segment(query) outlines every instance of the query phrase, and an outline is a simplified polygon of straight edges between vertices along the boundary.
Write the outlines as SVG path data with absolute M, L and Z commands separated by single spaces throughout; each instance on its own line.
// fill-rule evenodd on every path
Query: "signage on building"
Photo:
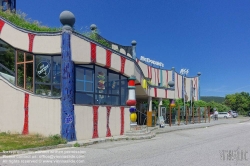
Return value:
M 46 62 L 47 61 L 44 61 L 40 62 L 37 66 L 36 72 L 38 76 L 42 78 L 47 76 L 49 74 L 50 70 L 50 63 Z
M 181 75 L 185 75 L 185 76 L 189 73 L 189 69 L 181 69 L 180 72 Z
M 151 58 L 146 58 L 143 56 L 141 56 L 140 59 L 142 61 L 153 64 L 154 65 L 161 66 L 159 67 L 164 67 L 164 64 L 161 62 L 156 61 L 149 59 Z

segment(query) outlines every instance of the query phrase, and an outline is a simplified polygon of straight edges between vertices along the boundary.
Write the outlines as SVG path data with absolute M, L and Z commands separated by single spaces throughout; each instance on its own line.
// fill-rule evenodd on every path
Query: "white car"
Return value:
M 231 118 L 232 116 L 227 112 L 219 112 L 218 114 L 218 118 Z

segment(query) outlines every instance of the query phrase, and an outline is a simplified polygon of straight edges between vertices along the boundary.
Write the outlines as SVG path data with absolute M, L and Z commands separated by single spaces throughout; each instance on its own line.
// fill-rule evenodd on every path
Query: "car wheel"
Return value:
M 225 116 L 223 117 L 227 119 L 227 116 Z

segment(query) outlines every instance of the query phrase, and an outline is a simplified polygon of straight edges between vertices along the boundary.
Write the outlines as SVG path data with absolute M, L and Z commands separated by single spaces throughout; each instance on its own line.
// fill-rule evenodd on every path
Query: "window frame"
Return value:
M 93 87 L 95 87 L 94 80 L 95 80 L 94 77 L 94 71 L 93 69 L 80 66 L 76 66 L 75 69 L 80 68 L 84 70 L 84 73 L 83 80 L 81 79 L 77 79 L 75 75 L 75 82 L 83 82 L 83 91 L 79 90 L 77 91 L 89 93 L 93 93 L 95 88 Z M 86 71 L 91 71 L 92 73 L 92 81 L 90 81 L 86 80 Z M 92 83 L 92 91 L 87 91 L 86 88 L 86 83 Z M 76 92 L 76 87 L 75 90 Z
M 15 75 L 16 77 L 15 82 L 16 86 L 22 89 L 26 90 L 30 92 L 34 92 L 35 87 L 34 76 L 34 54 L 26 52 L 19 50 L 16 49 L 15 52 L 15 71 L 16 71 Z M 31 62 L 33 66 L 32 77 L 32 82 L 33 86 L 31 90 L 27 89 L 26 84 L 27 79 L 26 77 L 27 75 L 26 70 L 27 64 L 31 64 Z M 18 65 L 23 65 L 23 74 L 24 78 L 23 83 L 23 87 L 19 86 L 18 83 L 19 79 L 18 78 Z M 22 53 L 23 57 L 24 58 L 22 62 L 18 61 L 18 58 L 19 54 L 17 53 Z M 26 57 L 28 53 L 30 55 L 32 56 L 32 60 L 26 61 Z
M 60 70 L 54 70 L 54 64 L 52 63 L 56 62 L 54 60 L 55 57 L 61 57 L 61 55 L 60 54 L 50 55 L 52 54 L 47 55 L 43 54 L 37 54 L 33 56 L 35 57 L 34 64 L 34 69 L 36 68 L 37 64 L 36 58 L 40 56 L 41 57 L 50 57 L 50 59 L 49 59 L 51 63 L 50 70 L 50 81 L 49 83 L 43 82 L 37 82 L 36 75 L 35 71 L 34 74 L 34 94 L 45 96 L 54 97 L 60 97 L 61 95 L 61 73 L 60 76 L 60 82 L 58 83 L 54 83 L 53 78 L 54 74 L 58 74 L 54 72 L 59 71 L 60 74 L 61 72 L 61 68 L 60 66 Z M 45 85 L 50 86 L 50 89 L 51 95 L 47 95 L 46 93 L 46 95 L 40 94 L 36 92 L 37 88 L 37 85 Z M 53 95 L 54 89 L 55 89 L 54 86 L 59 86 L 60 88 L 60 95 L 56 96 L 57 95 Z M 62 62 L 61 60 L 60 64 Z
M 90 66 L 92 65 L 93 67 L 94 68 L 87 67 L 88 65 L 84 64 L 86 65 L 82 66 L 79 64 L 80 65 L 75 65 L 75 84 L 77 83 L 76 71 L 78 68 L 83 69 L 85 74 L 85 70 L 91 70 L 93 75 L 93 90 L 92 92 L 86 91 L 77 90 L 75 85 L 75 100 L 74 102 L 75 104 L 79 104 L 80 103 L 76 103 L 76 93 L 79 94 L 79 93 L 86 94 L 92 94 L 93 98 L 92 100 L 93 105 L 105 105 L 120 106 L 124 106 L 126 105 L 126 101 L 124 102 L 121 101 L 122 97 L 121 91 L 122 85 L 121 87 L 122 77 L 124 80 L 124 78 L 128 80 L 128 77 L 125 76 L 119 73 L 109 69 L 103 67 L 98 65 L 89 64 Z M 117 74 L 119 78 L 119 90 L 118 88 L 119 94 L 111 94 L 112 90 L 109 89 L 112 88 L 108 85 L 105 86 L 106 92 L 107 93 L 98 93 L 96 90 L 96 81 L 97 77 L 96 72 L 96 67 L 105 69 L 106 71 L 107 69 L 107 79 L 104 81 L 109 84 L 109 77 L 110 73 L 115 74 Z M 107 98 L 105 98 L 107 102 L 104 103 L 107 103 L 107 104 L 103 104 L 103 103 L 99 104 L 97 101 L 97 96 L 101 95 L 107 96 Z M 117 104 L 113 105 L 114 104 L 108 104 L 110 102 L 108 98 L 110 97 L 117 97 L 118 99 Z M 79 105 L 90 105 L 86 103 L 82 104 Z M 127 97 L 128 95 L 128 90 L 127 92 Z M 89 82 L 87 81 L 85 80 L 85 82 Z M 84 82 L 84 80 L 81 81 Z M 84 77 L 85 79 L 85 76 Z M 123 103 L 125 104 L 122 104 Z

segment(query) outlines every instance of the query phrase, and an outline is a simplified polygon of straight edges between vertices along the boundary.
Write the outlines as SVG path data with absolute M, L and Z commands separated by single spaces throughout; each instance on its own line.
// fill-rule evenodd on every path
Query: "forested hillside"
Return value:
M 206 101 L 204 102 L 209 102 L 213 101 L 218 103 L 222 103 L 226 100 L 225 99 L 224 97 L 212 96 L 201 96 L 201 100 Z

